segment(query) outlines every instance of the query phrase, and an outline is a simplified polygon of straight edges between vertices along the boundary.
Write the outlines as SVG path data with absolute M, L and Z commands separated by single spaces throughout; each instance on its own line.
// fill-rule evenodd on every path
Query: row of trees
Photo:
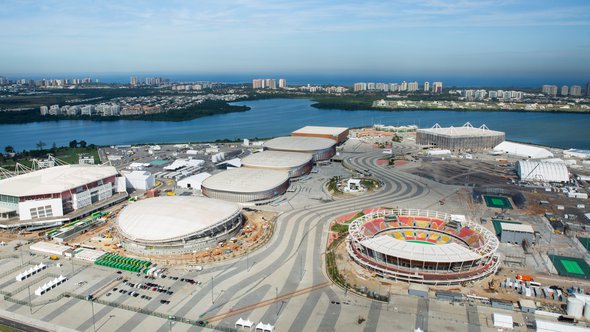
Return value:
M 75 140 L 73 140 L 69 142 L 69 147 L 71 148 L 75 148 L 79 147 L 82 148 L 86 148 L 87 146 L 87 142 L 83 140 L 79 141 Z M 6 154 L 10 154 L 15 153 L 15 150 L 13 146 L 9 145 L 4 147 L 4 151 Z M 39 150 L 43 150 L 43 148 L 47 145 L 44 141 L 39 141 L 36 145 L 37 149 Z M 57 149 L 56 143 L 54 142 L 52 146 L 52 150 L 53 150 Z

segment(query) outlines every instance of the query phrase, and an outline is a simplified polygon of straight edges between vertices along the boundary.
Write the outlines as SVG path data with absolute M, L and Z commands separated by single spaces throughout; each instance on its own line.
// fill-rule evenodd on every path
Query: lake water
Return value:
M 512 140 L 568 148 L 590 149 L 590 114 L 501 112 L 425 111 L 360 111 L 322 110 L 311 107 L 312 101 L 300 99 L 271 99 L 233 103 L 251 107 L 251 111 L 217 115 L 181 122 L 158 122 L 121 120 L 113 122 L 69 121 L 40 122 L 15 125 L 0 125 L 0 149 L 7 145 L 12 145 L 19 151 L 25 149 L 36 149 L 36 142 L 43 141 L 48 148 L 55 142 L 58 146 L 67 145 L 69 141 L 76 139 L 99 145 L 150 143 L 199 142 L 224 139 L 284 136 L 305 125 L 321 125 L 355 127 L 366 126 L 378 123 L 389 125 L 402 125 L 415 124 L 421 127 L 429 127 L 437 123 L 443 126 L 453 125 L 458 126 L 470 121 L 475 127 L 485 123 L 490 129 L 505 131 L 508 140 Z

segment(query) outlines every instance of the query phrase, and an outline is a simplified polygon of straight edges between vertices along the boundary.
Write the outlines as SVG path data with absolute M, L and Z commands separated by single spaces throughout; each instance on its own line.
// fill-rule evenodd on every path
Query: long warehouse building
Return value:
M 471 152 L 490 150 L 505 140 L 505 132 L 490 130 L 487 126 L 483 125 L 478 128 L 473 127 L 469 122 L 460 127 L 442 127 L 437 123 L 432 128 L 418 129 L 416 133 L 416 143 L 425 146 L 432 146 L 441 149 L 447 149 L 456 152 Z

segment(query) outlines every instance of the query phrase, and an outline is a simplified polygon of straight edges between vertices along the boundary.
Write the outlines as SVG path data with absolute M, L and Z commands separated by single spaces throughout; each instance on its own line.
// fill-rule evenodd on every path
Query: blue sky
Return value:
M 256 75 L 270 74 L 381 75 L 432 77 L 460 76 L 469 77 L 550 77 L 562 80 L 584 81 L 590 79 L 590 1 L 500 0 L 451 1 L 439 0 L 372 1 L 322 0 L 282 1 L 261 0 L 199 1 L 83 1 L 53 0 L 33 1 L 2 0 L 0 7 L 0 75 L 71 73 L 242 73 Z

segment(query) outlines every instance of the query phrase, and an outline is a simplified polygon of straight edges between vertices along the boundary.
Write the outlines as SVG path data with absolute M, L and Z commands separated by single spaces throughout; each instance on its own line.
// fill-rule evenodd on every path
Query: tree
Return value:
M 72 148 L 76 148 L 78 146 L 78 142 L 77 140 L 73 140 L 69 142 L 69 147 Z
M 80 140 L 82 141 L 78 141 L 80 142 L 78 143 L 81 148 L 86 148 L 87 144 L 87 142 L 83 140 Z
M 36 143 L 37 148 L 40 150 L 42 150 L 45 145 L 46 147 L 46 143 L 42 142 L 44 141 L 38 141 L 40 142 Z
M 7 154 L 14 153 L 14 149 L 13 146 L 8 145 L 8 146 L 5 147 L 4 150 Z

